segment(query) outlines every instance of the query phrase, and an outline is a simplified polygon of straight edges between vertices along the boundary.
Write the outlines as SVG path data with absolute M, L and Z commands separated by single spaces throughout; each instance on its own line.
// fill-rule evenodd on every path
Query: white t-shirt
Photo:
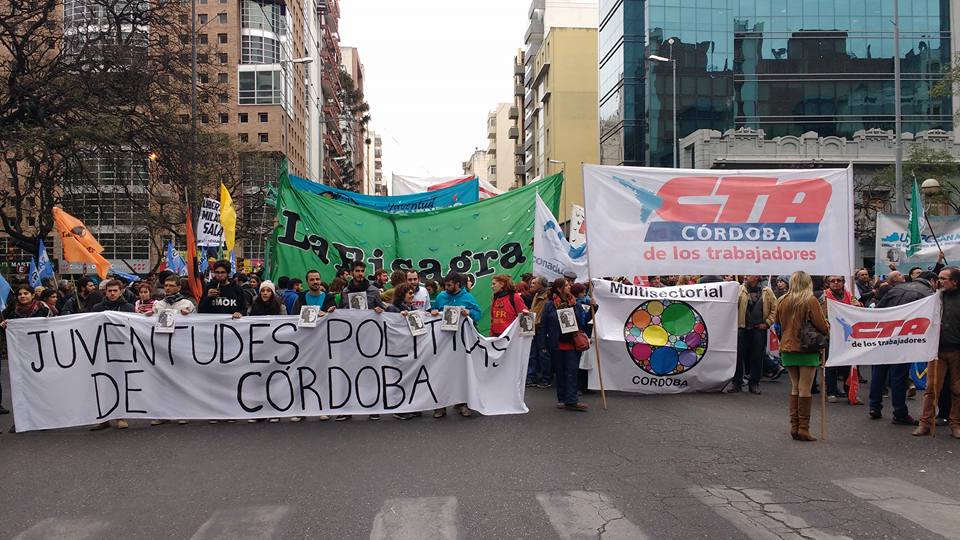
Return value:
M 413 304 L 418 310 L 423 311 L 430 311 L 431 305 L 429 293 L 423 285 L 420 285 L 414 297 Z

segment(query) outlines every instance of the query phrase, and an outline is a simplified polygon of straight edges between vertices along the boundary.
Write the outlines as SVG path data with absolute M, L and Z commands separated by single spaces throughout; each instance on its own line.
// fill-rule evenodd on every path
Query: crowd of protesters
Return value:
M 450 272 L 439 282 L 422 283 L 418 271 L 402 269 L 390 273 L 381 269 L 368 278 L 367 266 L 359 261 L 326 280 L 319 270 L 311 270 L 302 277 L 281 276 L 275 284 L 256 273 L 233 273 L 229 261 L 213 262 L 201 298 L 191 297 L 186 279 L 165 271 L 131 283 L 115 278 L 96 283 L 88 277 L 38 289 L 24 283 L 15 283 L 0 323 L 2 329 L 11 318 L 52 317 L 88 312 L 119 311 L 151 316 L 162 309 L 173 309 L 185 317 L 193 313 L 225 314 L 234 317 L 298 314 L 303 306 L 317 306 L 326 314 L 347 307 L 350 293 L 364 293 L 368 310 L 404 314 L 416 310 L 436 315 L 447 306 L 457 306 L 476 323 L 489 316 L 491 335 L 501 335 L 522 313 L 532 313 L 535 331 L 529 359 L 526 381 L 527 388 L 556 389 L 557 408 L 577 412 L 589 411 L 579 396 L 590 392 L 587 387 L 589 360 L 575 337 L 591 335 L 596 304 L 590 298 L 588 284 L 578 283 L 573 272 L 553 281 L 527 273 L 516 284 L 509 275 L 493 275 L 491 306 L 480 306 L 472 294 L 473 275 Z M 811 276 L 799 271 L 790 276 L 646 276 L 643 285 L 658 287 L 727 281 L 739 281 L 737 366 L 725 392 L 761 394 L 761 380 L 776 380 L 786 371 L 791 381 L 789 407 L 792 438 L 799 440 L 815 440 L 809 429 L 812 396 L 824 391 L 830 403 L 862 404 L 848 393 L 851 387 L 867 381 L 847 368 L 826 368 L 821 390 L 817 374 L 826 354 L 827 302 L 834 301 L 856 306 L 885 307 L 902 305 L 942 290 L 944 307 L 938 368 L 929 375 L 919 421 L 909 414 L 906 401 L 917 392 L 911 385 L 909 364 L 875 366 L 871 369 L 868 415 L 875 420 L 883 417 L 883 397 L 891 397 L 893 424 L 916 426 L 914 436 L 928 435 L 934 423 L 949 425 L 954 438 L 960 436 L 960 305 L 960 270 L 939 264 L 929 272 L 917 267 L 904 274 L 893 270 L 880 281 L 866 269 L 857 270 L 854 286 L 848 287 L 844 276 Z M 563 333 L 557 312 L 572 307 L 579 332 Z M 824 341 L 814 348 L 807 341 L 805 326 L 813 326 Z M 779 339 L 779 358 L 772 354 L 768 343 L 771 328 Z M 466 418 L 474 414 L 463 402 L 453 409 Z M 396 419 L 406 420 L 422 416 L 422 412 L 393 414 Z M 436 408 L 431 415 L 438 419 L 447 415 L 447 408 Z M 129 427 L 123 419 L 114 422 L 118 430 Z M 336 421 L 351 420 L 350 415 L 338 415 Z M 111 425 L 103 422 L 92 429 L 103 429 Z M 0 415 L 9 412 L 0 405 Z M 168 420 L 153 420 L 153 426 Z M 380 420 L 375 413 L 368 420 Z

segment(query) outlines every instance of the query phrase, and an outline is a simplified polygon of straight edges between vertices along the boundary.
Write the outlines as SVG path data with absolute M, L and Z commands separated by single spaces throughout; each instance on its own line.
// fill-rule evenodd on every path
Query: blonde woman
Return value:
M 777 305 L 775 319 L 781 326 L 780 348 L 782 364 L 788 370 L 792 384 L 789 405 L 791 425 L 791 435 L 794 440 L 807 441 L 816 441 L 809 431 L 812 401 L 811 390 L 813 379 L 820 364 L 821 350 L 805 350 L 801 343 L 801 334 L 804 324 L 808 321 L 819 331 L 826 335 L 828 331 L 828 325 L 822 314 L 819 303 L 813 294 L 812 279 L 807 273 L 799 271 L 790 275 L 788 292 L 782 297 Z

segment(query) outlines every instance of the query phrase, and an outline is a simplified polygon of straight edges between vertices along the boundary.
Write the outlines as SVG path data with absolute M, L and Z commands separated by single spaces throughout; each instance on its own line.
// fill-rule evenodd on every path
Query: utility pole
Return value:
M 895 101 L 895 149 L 896 153 L 895 162 L 895 179 L 894 212 L 901 212 L 904 207 L 903 202 L 903 176 L 902 165 L 903 157 L 902 134 L 901 99 L 901 77 L 899 11 L 899 0 L 893 0 L 894 33 L 893 37 L 894 55 Z

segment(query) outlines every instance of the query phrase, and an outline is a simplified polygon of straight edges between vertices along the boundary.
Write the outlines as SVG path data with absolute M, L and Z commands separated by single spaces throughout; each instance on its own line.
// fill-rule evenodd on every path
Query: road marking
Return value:
M 289 512 L 290 506 L 256 506 L 216 511 L 209 520 L 202 525 L 192 537 L 192 540 L 233 539 L 266 539 L 278 537 L 276 531 L 281 522 Z
M 421 497 L 419 498 L 399 498 L 387 499 L 374 520 L 370 535 L 370 540 L 454 540 L 458 537 L 457 516 L 458 503 L 456 497 Z
M 609 497 L 601 493 L 588 491 L 568 491 L 563 492 L 538 493 L 536 497 L 557 534 L 564 540 L 594 539 L 615 540 L 621 539 L 642 540 L 648 538 L 641 529 L 626 518 L 623 513 L 612 504 Z
M 943 496 L 902 480 L 890 477 L 882 478 L 860 478 L 835 481 L 835 484 L 854 495 L 884 510 L 901 516 L 932 532 L 950 539 L 960 539 L 960 502 Z
M 13 540 L 43 540 L 47 539 L 68 540 L 84 540 L 105 537 L 104 532 L 109 527 L 109 522 L 100 519 L 89 517 L 51 517 L 43 520 L 13 538 Z
M 779 503 L 775 502 L 771 492 L 765 490 L 740 488 L 715 485 L 689 489 L 692 494 L 752 540 L 798 539 L 803 538 L 827 540 L 849 539 L 845 536 L 835 536 L 811 527 L 803 518 L 793 515 Z

